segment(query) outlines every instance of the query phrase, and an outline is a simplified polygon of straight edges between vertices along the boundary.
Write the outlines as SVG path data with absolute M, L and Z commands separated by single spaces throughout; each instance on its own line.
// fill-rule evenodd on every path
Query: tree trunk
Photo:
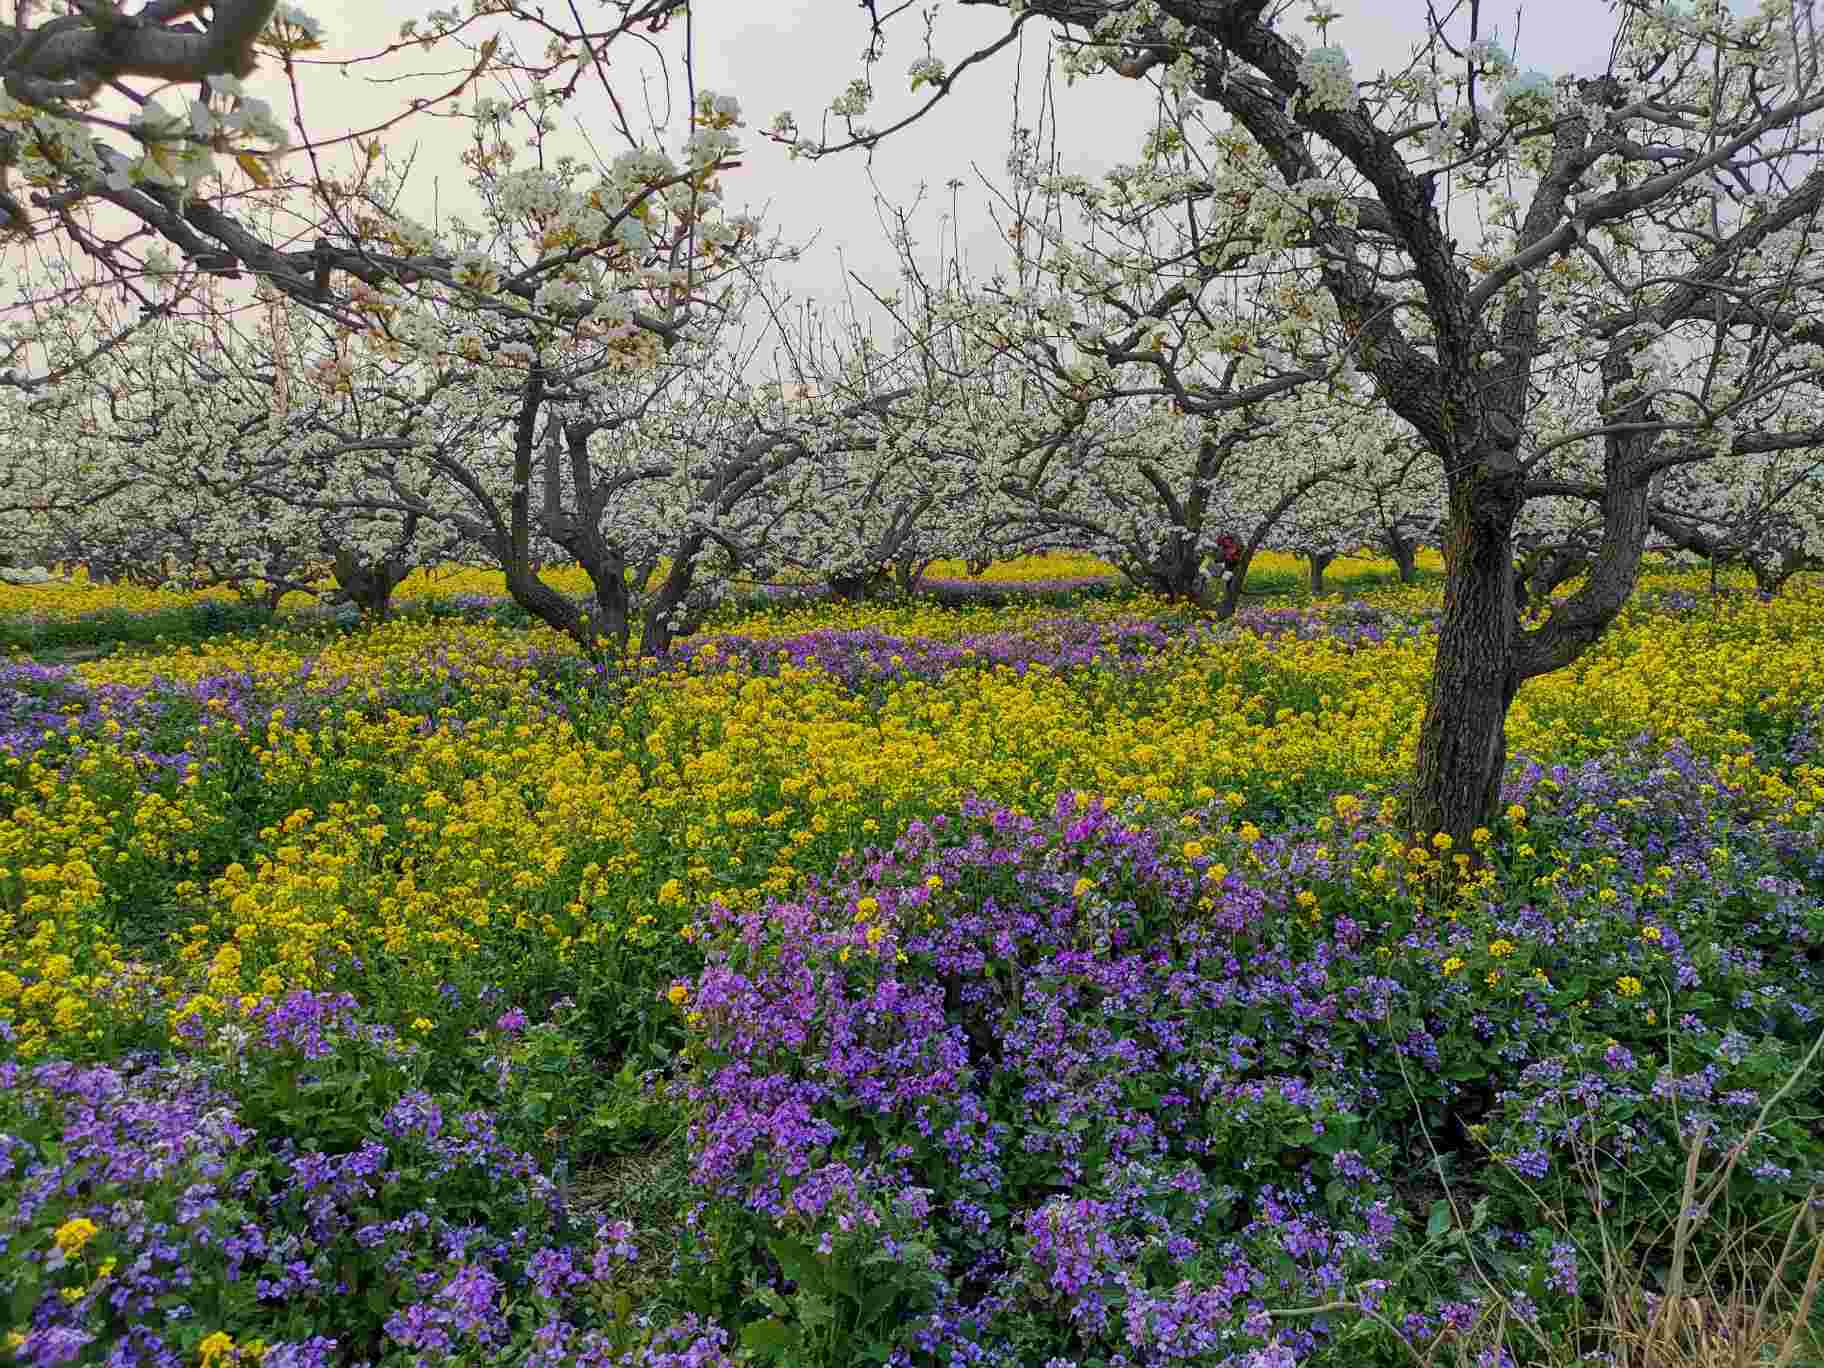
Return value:
M 1193 533 L 1181 528 L 1173 531 L 1167 541 L 1141 563 L 1145 566 L 1143 577 L 1154 590 L 1169 600 L 1200 600 L 1203 554 Z
M 1242 555 L 1232 561 L 1220 562 L 1228 572 L 1228 578 L 1223 583 L 1222 591 L 1214 607 L 1215 618 L 1219 621 L 1226 621 L 1233 617 L 1238 608 L 1246 583 L 1252 557 L 1252 550 L 1244 550 Z
M 1319 596 L 1326 592 L 1325 572 L 1335 558 L 1335 552 L 1306 552 L 1309 563 L 1310 591 L 1314 597 Z
M 588 620 L 567 597 L 552 588 L 522 566 L 518 573 L 508 572 L 507 585 L 511 599 L 530 615 L 570 638 L 587 655 L 594 657 L 598 651 Z
M 332 567 L 332 574 L 344 600 L 356 604 L 365 617 L 383 621 L 389 614 L 391 594 L 408 575 L 410 568 L 403 560 L 389 559 L 367 564 L 345 549 L 337 549 Z
M 895 561 L 895 577 L 898 591 L 902 597 L 909 599 L 915 595 L 924 572 L 930 562 L 908 554 L 903 554 Z
M 624 569 L 616 565 L 611 573 L 598 578 L 592 574 L 591 578 L 595 591 L 599 629 L 608 639 L 618 655 L 624 657 L 630 641 L 632 622 L 631 594 L 626 582 Z
M 534 364 L 523 387 L 515 432 L 513 482 L 507 526 L 497 524 L 489 548 L 503 568 L 510 597 L 527 613 L 573 640 L 588 658 L 597 658 L 600 652 L 592 616 L 580 610 L 575 603 L 543 581 L 536 572 L 531 540 L 532 512 L 530 500 L 538 419 L 545 396 L 543 369 Z
M 1397 528 L 1388 528 L 1383 536 L 1383 547 L 1396 564 L 1400 581 L 1403 585 L 1416 585 L 1418 577 L 1416 564 L 1417 544 L 1405 537 Z
M 1444 831 L 1463 852 L 1474 828 L 1492 822 L 1498 805 L 1506 754 L 1504 718 L 1521 682 L 1568 667 L 1598 641 L 1634 592 L 1649 524 L 1648 504 L 1654 467 L 1650 399 L 1643 395 L 1605 409 L 1613 423 L 1638 425 L 1606 436 L 1600 502 L 1601 536 L 1593 554 L 1578 553 L 1585 581 L 1564 599 L 1554 599 L 1542 625 L 1521 631 L 1512 563 L 1514 526 L 1524 501 L 1524 481 L 1514 452 L 1501 448 L 1446 465 L 1465 471 L 1451 489 L 1445 596 L 1432 688 L 1421 732 L 1411 826 L 1416 837 Z M 1604 360 L 1605 398 L 1636 376 L 1629 347 L 1617 344 Z
M 694 631 L 702 613 L 690 610 L 690 602 L 694 585 L 696 558 L 708 539 L 703 533 L 691 533 L 686 535 L 674 549 L 666 576 L 642 614 L 642 636 L 639 655 L 646 658 L 659 658 L 668 655 L 677 639 Z
M 1445 832 L 1460 852 L 1470 850 L 1470 832 L 1493 821 L 1506 761 L 1505 718 L 1519 684 L 1516 655 L 1517 609 L 1513 566 L 1512 517 L 1472 508 L 1469 490 L 1454 491 L 1445 546 L 1446 583 L 1432 680 L 1420 734 L 1408 826 L 1417 837 Z

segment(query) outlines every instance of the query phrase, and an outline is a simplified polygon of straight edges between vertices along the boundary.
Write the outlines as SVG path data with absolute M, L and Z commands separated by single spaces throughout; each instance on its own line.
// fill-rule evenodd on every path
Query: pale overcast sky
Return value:
M 895 268 L 876 214 L 867 158 L 854 152 L 814 163 L 795 161 L 759 133 L 775 112 L 790 109 L 804 132 L 815 137 L 822 111 L 859 71 L 867 16 L 852 0 L 697 0 L 693 29 L 698 86 L 738 96 L 747 122 L 745 165 L 724 179 L 729 206 L 758 212 L 790 241 L 816 243 L 784 279 L 794 291 L 833 299 L 839 274 L 838 249 L 851 269 L 886 284 Z M 917 124 L 888 140 L 872 157 L 872 177 L 891 200 L 908 205 L 922 182 L 932 189 L 917 232 L 926 251 L 934 250 L 945 181 L 958 176 L 975 185 L 974 165 L 1000 178 L 1012 112 L 1010 93 L 1021 66 L 1011 49 L 968 73 L 956 92 Z M 1070 169 L 1090 173 L 1131 158 L 1147 122 L 1151 94 L 1143 84 L 1105 77 L 1058 89 L 1060 145 Z M 1602 0 L 1531 0 L 1520 15 L 1486 5 L 1484 13 L 1510 47 L 1517 27 L 1519 65 L 1554 73 L 1601 69 L 1614 20 Z M 1348 50 L 1358 75 L 1401 64 L 1424 29 L 1422 0 L 1336 0 L 1343 15 L 1329 36 Z M 383 118 L 419 89 L 371 82 L 382 67 L 355 68 L 344 78 L 331 67 L 309 72 L 304 81 L 308 125 L 314 137 Z M 388 0 L 315 0 L 308 9 L 323 22 L 329 56 L 357 55 L 396 38 L 401 21 L 424 14 L 423 4 Z M 914 106 L 904 73 L 923 52 L 918 11 L 910 10 L 893 24 L 894 43 L 876 70 L 877 102 L 867 121 L 883 126 Z M 443 204 L 461 183 L 459 123 L 415 119 L 388 137 L 395 155 L 418 143 L 422 170 L 440 172 Z M 933 49 L 951 65 L 1005 31 L 1004 10 L 939 3 Z M 999 258 L 981 193 L 964 193 L 959 215 L 973 265 L 986 270 Z M 623 38 L 614 45 L 616 93 L 632 107 L 641 104 L 639 48 Z M 1029 23 L 1024 61 L 1028 122 L 1044 64 L 1047 28 Z M 605 99 L 593 91 L 568 108 L 571 119 L 606 128 Z M 281 84 L 260 73 L 276 106 L 289 106 Z M 681 23 L 661 39 L 681 47 Z M 603 137 L 597 143 L 611 156 L 617 145 Z M 434 65 L 447 71 L 452 59 L 442 55 Z M 578 0 L 587 18 L 592 0 Z

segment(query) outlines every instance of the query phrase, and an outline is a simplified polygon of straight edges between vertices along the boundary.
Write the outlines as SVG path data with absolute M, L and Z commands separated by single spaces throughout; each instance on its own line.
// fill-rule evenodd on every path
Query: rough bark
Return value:
M 224 0 L 211 7 L 207 28 L 167 26 L 169 21 L 202 9 L 201 5 L 164 2 L 145 7 L 134 24 L 127 21 L 67 24 L 50 19 L 26 35 L 0 34 L 0 54 L 11 67 L 8 84 L 19 99 L 49 103 L 93 92 L 108 81 L 136 77 L 189 84 L 223 72 L 245 77 L 256 67 L 253 45 L 276 9 L 276 0 Z
M 930 560 L 908 553 L 902 555 L 895 561 L 894 568 L 895 583 L 900 595 L 905 598 L 911 598 L 916 593 L 923 575 L 930 564 Z
M 1397 527 L 1390 527 L 1383 532 L 1382 547 L 1396 564 L 1400 581 L 1404 585 L 1416 585 L 1418 578 L 1416 559 L 1418 548 L 1417 543 L 1409 538 Z
M 342 600 L 356 605 L 365 617 L 383 621 L 388 615 L 392 593 L 411 571 L 410 563 L 403 558 L 390 557 L 371 562 L 363 561 L 351 551 L 343 548 L 336 551 L 332 571 Z
M 1328 566 L 1335 560 L 1335 552 L 1305 552 L 1309 567 L 1309 588 L 1313 597 L 1320 596 L 1326 592 L 1325 576 Z
M 1520 684 L 1515 654 L 1518 607 L 1513 574 L 1512 530 L 1519 502 L 1491 517 L 1467 481 L 1452 493 L 1444 550 L 1446 582 L 1435 661 L 1420 736 L 1408 827 L 1417 835 L 1445 832 L 1464 850 L 1470 849 L 1469 832 L 1493 818 L 1506 759 L 1505 717 Z

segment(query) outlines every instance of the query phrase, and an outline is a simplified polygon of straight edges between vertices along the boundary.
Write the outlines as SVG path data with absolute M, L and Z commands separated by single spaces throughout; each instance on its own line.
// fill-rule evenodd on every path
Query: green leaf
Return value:
M 822 1327 L 835 1325 L 836 1319 L 836 1306 L 833 1300 L 823 1295 L 801 1289 L 795 1299 L 797 1313 L 807 1330 L 815 1331 Z
M 828 1292 L 829 1284 L 814 1252 L 801 1242 L 781 1237 L 767 1242 L 767 1247 L 779 1264 L 784 1274 L 802 1289 L 819 1292 Z
M 874 1286 L 862 1300 L 857 1314 L 856 1327 L 858 1332 L 865 1332 L 883 1312 L 890 1308 L 897 1298 L 898 1286 L 890 1281 Z
M 39 1283 L 35 1275 L 23 1271 L 15 1281 L 11 1298 L 12 1319 L 16 1325 L 28 1325 L 31 1320 L 31 1313 L 38 1299 Z
M 742 1330 L 742 1344 L 745 1349 L 769 1359 L 776 1359 L 793 1346 L 796 1337 L 790 1327 L 776 1317 L 751 1323 Z
M 1442 1235 L 1449 1229 L 1451 1220 L 1451 1204 L 1445 1199 L 1439 1199 L 1432 1204 L 1427 1225 L 1427 1237 L 1434 1239 Z

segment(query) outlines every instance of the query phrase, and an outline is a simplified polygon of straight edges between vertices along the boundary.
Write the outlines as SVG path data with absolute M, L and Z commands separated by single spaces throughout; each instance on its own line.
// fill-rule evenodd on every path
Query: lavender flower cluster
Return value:
M 574 1222 L 553 1182 L 528 1155 L 501 1140 L 493 1115 L 412 1089 L 376 1103 L 357 1137 L 338 1149 L 312 1143 L 315 1122 L 305 1104 L 257 1128 L 241 1103 L 258 1079 L 288 1078 L 302 1090 L 346 1048 L 404 1050 L 390 1031 L 364 1023 L 351 997 L 298 992 L 258 1003 L 206 1034 L 190 1031 L 197 1053 L 180 1060 L 135 1059 L 108 1066 L 0 1064 L 0 1169 L 10 1198 L 0 1215 L 0 1286 L 14 1311 L 11 1361 L 39 1368 L 77 1362 L 165 1368 L 197 1359 L 314 1368 L 360 1364 L 436 1364 L 498 1354 L 535 1364 L 584 1363 L 606 1368 L 732 1368 L 727 1335 L 696 1319 L 665 1323 L 602 1309 L 638 1248 L 625 1224 Z
M 1445 1151 L 1501 1198 L 1480 1235 L 1519 1276 L 1504 1314 L 1580 1297 L 1578 1238 L 1538 1244 L 1546 1191 L 1559 1220 L 1575 1220 L 1576 1182 L 1553 1186 L 1599 1150 L 1644 1197 L 1667 1184 L 1695 1127 L 1742 1154 L 1738 1197 L 1775 1209 L 1824 1177 L 1824 1150 L 1797 1119 L 1821 1098 L 1814 1078 L 1789 1095 L 1785 1121 L 1756 1126 L 1813 1033 L 1824 944 L 1816 829 L 1775 828 L 1712 768 L 1675 748 L 1644 770 L 1620 761 L 1516 766 L 1505 798 L 1532 823 L 1511 849 L 1545 847 L 1558 858 L 1519 858 L 1467 901 L 1371 858 L 1388 831 L 1361 811 L 1271 835 L 1213 820 L 1191 840 L 1135 824 L 1099 801 L 1065 797 L 1047 822 L 980 803 L 908 830 L 800 899 L 710 918 L 715 948 L 698 980 L 673 993 L 693 1030 L 690 1140 L 704 1223 L 762 1252 L 787 1235 L 860 1273 L 921 1240 L 922 1284 L 902 1289 L 902 1354 L 968 1342 L 989 1361 L 1035 1343 L 1137 1366 L 1195 1358 L 1303 1362 L 1364 1316 L 1424 1356 L 1442 1336 L 1467 1336 L 1493 1312 L 1475 1289 L 1415 1283 L 1411 1254 L 1427 1221 L 1397 1177 Z M 1269 1313 L 1339 1305 L 1358 1309 L 1282 1320 Z M 828 1200 L 833 1190 L 868 1194 L 862 1206 Z M 784 1292 L 798 1277 L 782 1263 L 773 1272 Z
M 800 1201 L 804 1185 L 829 1186 L 833 1168 L 888 1207 L 914 1208 L 937 1242 L 925 1314 L 909 1321 L 908 1346 L 952 1345 L 985 1329 L 984 1350 L 1025 1320 L 1138 1365 L 1283 1345 L 1308 1350 L 1327 1332 L 1322 1317 L 1297 1331 L 1269 1332 L 1265 1309 L 1334 1296 L 1386 1260 L 1400 1225 L 1371 1163 L 1324 1138 L 1354 1133 L 1356 1097 L 1300 1076 L 1341 1066 L 1325 1022 L 1385 1025 L 1394 988 L 1332 996 L 1325 965 L 1299 962 L 1262 939 L 1270 913 L 1262 890 L 1237 877 L 1216 884 L 1206 917 L 1183 915 L 1199 901 L 1197 872 L 1170 858 L 1153 833 L 1123 825 L 1106 806 L 1065 802 L 1049 825 L 976 804 L 956 820 L 918 824 L 829 893 L 723 921 L 724 945 L 687 996 L 702 1042 L 688 1093 L 700 1116 L 692 1131 L 695 1178 L 731 1220 L 818 1237 L 820 1204 Z M 879 1253 L 903 1237 L 879 1221 Z
M 1224 625 L 1189 617 L 1100 622 L 1071 617 L 1046 619 L 1018 629 L 972 635 L 953 642 L 894 634 L 875 629 L 823 629 L 777 639 L 726 635 L 691 638 L 678 649 L 696 665 L 770 672 L 785 663 L 798 668 L 813 665 L 851 686 L 907 678 L 933 678 L 955 670 L 1005 668 L 1021 673 L 1036 666 L 1060 672 L 1095 667 L 1134 672 L 1157 667 L 1175 653 L 1243 631 L 1270 639 L 1331 640 L 1352 646 L 1370 646 L 1422 632 L 1422 622 L 1364 607 L 1335 611 L 1289 608 L 1247 610 Z
M 1207 636 L 1207 629 L 1189 622 L 1102 623 L 1059 617 L 1022 629 L 974 635 L 954 642 L 892 634 L 875 629 L 822 629 L 782 638 L 759 638 L 731 635 L 695 639 L 686 646 L 693 660 L 716 660 L 723 668 L 738 667 L 769 673 L 784 663 L 798 669 L 813 665 L 849 685 L 907 678 L 933 678 L 957 669 L 1005 667 L 1021 674 L 1036 665 L 1059 671 L 1098 665 L 1127 670 L 1143 669 L 1174 648 Z

